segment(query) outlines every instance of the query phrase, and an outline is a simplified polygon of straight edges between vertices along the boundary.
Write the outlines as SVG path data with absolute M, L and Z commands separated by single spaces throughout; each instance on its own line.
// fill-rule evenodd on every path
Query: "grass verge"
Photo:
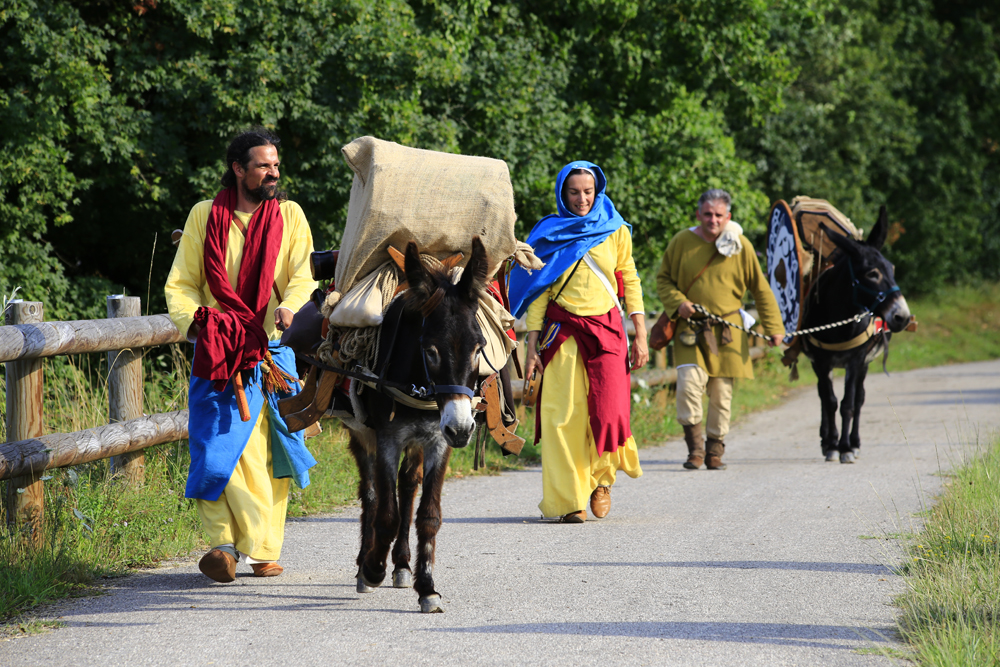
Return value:
M 908 590 L 895 601 L 902 611 L 899 623 L 902 637 L 914 649 L 911 659 L 921 666 L 1000 665 L 1000 483 L 1000 439 L 997 439 L 982 455 L 954 471 L 939 502 L 929 511 L 924 530 L 910 547 L 910 560 L 902 567 Z

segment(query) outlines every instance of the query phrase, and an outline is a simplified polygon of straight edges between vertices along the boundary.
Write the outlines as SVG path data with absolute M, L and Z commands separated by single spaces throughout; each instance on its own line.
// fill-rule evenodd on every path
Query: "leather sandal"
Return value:
M 605 518 L 609 512 L 611 504 L 610 491 L 610 486 L 606 486 L 602 485 L 597 487 L 592 493 L 590 500 L 590 505 L 591 513 L 597 518 Z
M 229 583 L 235 581 L 236 560 L 233 556 L 226 552 L 216 548 L 211 550 L 200 559 L 199 564 L 200 571 L 214 581 L 221 583 Z
M 564 523 L 581 524 L 585 522 L 586 518 L 586 510 L 580 510 L 580 511 L 569 513 L 564 515 L 559 519 L 558 523 Z
M 256 563 L 250 564 L 255 577 L 272 577 L 280 575 L 283 571 L 283 567 L 276 562 L 269 562 L 265 563 Z

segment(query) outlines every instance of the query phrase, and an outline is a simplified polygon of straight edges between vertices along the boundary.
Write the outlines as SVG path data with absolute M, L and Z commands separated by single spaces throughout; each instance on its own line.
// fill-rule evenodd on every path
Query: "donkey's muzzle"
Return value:
M 911 318 L 911 314 L 906 301 L 904 297 L 900 296 L 893 301 L 884 317 L 886 324 L 891 332 L 896 333 L 903 331 L 909 324 Z
M 442 408 L 440 425 L 441 431 L 450 446 L 454 448 L 461 448 L 468 445 L 475 427 L 475 421 L 472 414 L 471 400 L 467 397 L 462 396 L 446 401 Z

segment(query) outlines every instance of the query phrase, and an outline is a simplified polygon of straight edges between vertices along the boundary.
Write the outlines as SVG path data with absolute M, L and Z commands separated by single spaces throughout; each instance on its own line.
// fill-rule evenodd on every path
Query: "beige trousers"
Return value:
M 705 430 L 708 437 L 722 440 L 729 433 L 733 384 L 733 378 L 725 377 L 709 377 L 706 371 L 699 366 L 686 365 L 677 368 L 677 386 L 676 397 L 678 421 L 683 425 L 693 425 L 701 423 L 703 419 L 703 410 L 702 399 L 707 389 L 709 399 L 708 418 Z

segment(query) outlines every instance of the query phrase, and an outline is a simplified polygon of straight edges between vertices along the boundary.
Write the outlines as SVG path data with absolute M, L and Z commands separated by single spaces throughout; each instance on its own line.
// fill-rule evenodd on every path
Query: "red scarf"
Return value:
M 225 263 L 230 228 L 237 199 L 235 187 L 220 191 L 213 202 L 207 225 L 204 247 L 204 272 L 210 290 L 221 310 L 202 306 L 196 311 L 194 321 L 200 326 L 192 369 L 193 376 L 213 381 L 217 391 L 221 391 L 237 371 L 254 368 L 263 358 L 268 348 L 268 337 L 263 327 L 271 292 L 277 258 L 282 239 L 283 220 L 277 200 L 264 201 L 252 217 L 245 231 L 245 243 L 235 291 L 231 287 Z
M 600 316 L 578 316 L 569 312 L 551 300 L 546 311 L 546 320 L 560 323 L 560 329 L 553 343 L 542 352 L 542 364 L 547 367 L 562 343 L 570 336 L 574 337 L 589 379 L 588 408 L 590 425 L 598 455 L 602 456 L 607 451 L 614 452 L 632 435 L 630 427 L 631 392 L 630 376 L 626 364 L 627 351 L 622 321 L 616 308 Z M 536 442 L 540 439 L 541 431 L 540 416 L 545 384 L 544 375 L 536 409 Z

